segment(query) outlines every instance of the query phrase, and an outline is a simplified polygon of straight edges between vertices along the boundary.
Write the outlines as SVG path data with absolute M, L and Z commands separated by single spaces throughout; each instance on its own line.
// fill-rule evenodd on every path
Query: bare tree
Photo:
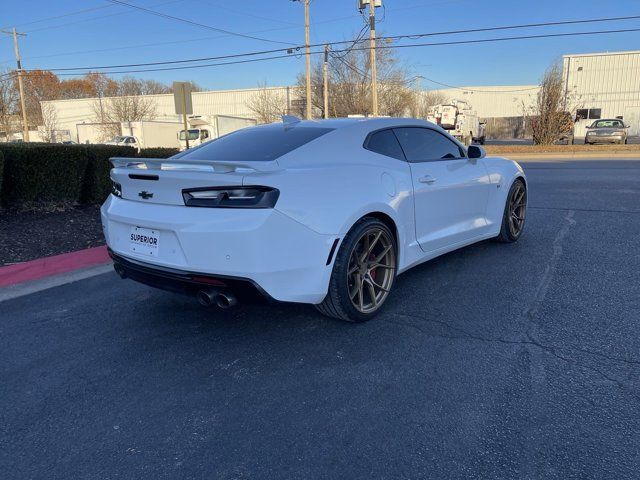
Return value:
M 57 128 L 58 118 L 56 110 L 54 106 L 49 103 L 41 103 L 42 119 L 42 123 L 43 127 L 42 132 L 42 139 L 44 142 L 53 143 L 57 140 L 55 137 Z
M 146 81 L 135 79 L 131 77 L 126 77 L 116 83 L 114 96 L 105 98 L 100 97 L 93 102 L 92 108 L 97 123 L 101 124 L 101 131 L 103 140 L 121 134 L 120 124 L 124 122 L 146 120 L 152 120 L 157 114 L 155 104 L 152 99 L 145 96 L 144 92 L 148 92 L 155 87 Z
M 4 134 L 4 139 L 8 141 L 15 130 L 18 107 L 18 96 L 17 91 L 14 87 L 13 82 L 9 80 L 10 70 L 0 71 L 0 76 L 5 76 L 3 80 L 0 80 L 0 134 Z
M 534 117 L 531 122 L 534 143 L 542 145 L 552 144 L 571 131 L 573 125 L 570 113 L 571 107 L 569 105 L 573 100 L 565 90 L 562 77 L 562 69 L 559 63 L 554 63 L 545 73 L 542 79 L 536 102 L 532 112 Z
M 370 81 L 370 58 L 368 48 L 368 41 L 356 42 L 351 49 L 330 55 L 328 64 L 329 82 L 329 116 L 342 117 L 352 114 L 368 115 L 372 112 Z M 390 48 L 382 48 L 377 52 L 379 113 L 382 115 L 401 116 L 410 114 L 415 104 L 415 91 L 410 88 L 410 76 L 407 70 L 399 61 L 394 50 Z M 322 62 L 317 62 L 312 69 L 312 102 L 315 115 L 320 116 L 324 111 Z M 304 92 L 304 75 L 298 75 L 298 93 Z
M 447 100 L 444 94 L 438 92 L 424 91 L 416 91 L 414 94 L 414 99 L 410 106 L 410 115 L 415 118 L 419 118 L 426 119 L 429 113 L 431 108 L 437 105 L 442 104 Z
M 248 107 L 254 114 L 259 123 L 271 123 L 279 120 L 281 116 L 287 113 L 287 102 L 285 96 L 278 90 L 268 88 L 266 83 L 262 83 L 257 93 L 252 96 L 247 103 Z

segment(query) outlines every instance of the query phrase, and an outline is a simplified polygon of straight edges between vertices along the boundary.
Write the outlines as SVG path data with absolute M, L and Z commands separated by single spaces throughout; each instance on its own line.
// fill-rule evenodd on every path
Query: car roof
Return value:
M 352 118 L 340 118 L 309 120 L 302 120 L 289 123 L 290 128 L 302 127 L 313 128 L 328 128 L 338 130 L 355 127 L 365 130 L 371 131 L 387 127 L 406 126 L 428 126 L 440 128 L 436 125 L 428 121 L 412 118 L 386 117 L 354 117 Z M 280 122 L 275 122 L 267 125 L 260 125 L 252 128 L 258 128 L 282 126 L 287 124 Z

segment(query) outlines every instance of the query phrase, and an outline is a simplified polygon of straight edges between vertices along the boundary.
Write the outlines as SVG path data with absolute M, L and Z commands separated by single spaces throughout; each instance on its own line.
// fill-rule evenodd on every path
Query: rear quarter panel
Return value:
M 414 212 L 410 167 L 406 162 L 368 151 L 361 146 L 367 134 L 339 129 L 277 160 L 284 171 L 261 174 L 252 174 L 245 176 L 244 182 L 272 186 L 280 189 L 280 196 L 276 206 L 277 210 L 317 232 L 342 238 L 361 217 L 373 212 L 382 212 L 393 220 L 397 228 L 401 266 L 403 262 L 404 245 L 415 243 Z

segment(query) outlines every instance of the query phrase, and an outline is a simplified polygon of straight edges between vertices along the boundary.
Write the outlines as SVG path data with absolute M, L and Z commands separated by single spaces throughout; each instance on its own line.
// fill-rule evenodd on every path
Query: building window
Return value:
M 576 121 L 583 119 L 601 119 L 601 108 L 592 108 L 590 109 L 578 109 L 576 112 Z

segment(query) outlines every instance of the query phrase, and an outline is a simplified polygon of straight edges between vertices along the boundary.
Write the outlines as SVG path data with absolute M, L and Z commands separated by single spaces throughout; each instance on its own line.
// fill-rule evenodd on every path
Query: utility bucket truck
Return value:
M 480 122 L 476 112 L 471 107 L 467 102 L 453 99 L 446 104 L 434 105 L 430 110 L 427 116 L 427 120 L 437 124 L 466 145 L 476 142 L 483 144 L 485 143 L 485 124 Z
M 187 149 L 186 140 L 187 137 L 189 141 L 189 148 L 193 147 L 240 129 L 258 124 L 255 119 L 222 115 L 191 115 L 187 119 L 190 128 L 185 133 L 184 129 L 179 131 L 178 136 L 181 151 Z

